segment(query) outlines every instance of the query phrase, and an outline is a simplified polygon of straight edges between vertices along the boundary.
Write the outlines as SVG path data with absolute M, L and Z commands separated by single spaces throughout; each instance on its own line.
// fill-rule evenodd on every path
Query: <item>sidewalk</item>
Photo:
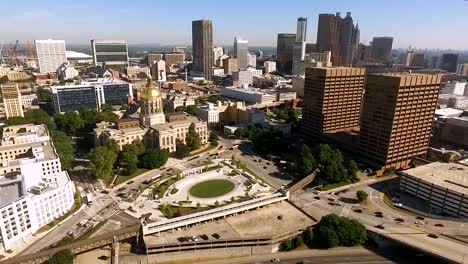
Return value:
M 326 250 L 312 249 L 296 250 L 288 252 L 280 252 L 264 255 L 252 255 L 241 257 L 237 257 L 226 259 L 206 261 L 194 262 L 194 264 L 231 264 L 251 262 L 254 263 L 260 261 L 264 262 L 268 262 L 273 259 L 277 258 L 281 260 L 288 259 L 294 259 L 311 257 L 318 256 L 329 256 L 341 254 L 347 254 L 349 255 L 373 252 L 362 247 L 353 247 L 351 248 L 335 248 Z

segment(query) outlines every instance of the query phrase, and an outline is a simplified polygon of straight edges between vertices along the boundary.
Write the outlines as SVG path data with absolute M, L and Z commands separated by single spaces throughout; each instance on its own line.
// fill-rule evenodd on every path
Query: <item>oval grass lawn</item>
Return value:
M 228 180 L 220 179 L 210 180 L 204 181 L 194 185 L 190 188 L 189 192 L 192 196 L 200 198 L 211 198 L 221 196 L 228 193 L 234 189 L 235 185 L 234 183 Z

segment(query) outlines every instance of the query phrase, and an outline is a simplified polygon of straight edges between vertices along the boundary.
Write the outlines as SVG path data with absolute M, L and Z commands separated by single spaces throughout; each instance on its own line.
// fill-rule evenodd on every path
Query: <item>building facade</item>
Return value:
M 234 42 L 234 57 L 237 58 L 238 68 L 239 69 L 246 69 L 248 66 L 248 40 L 243 39 L 240 37 L 235 37 Z
M 5 109 L 6 117 L 7 119 L 11 117 L 16 117 L 14 116 L 22 117 L 24 116 L 22 100 L 22 96 L 19 90 L 18 84 L 16 83 L 8 83 L 0 85 L 1 95 L 2 96 Z
M 292 70 L 294 45 L 296 38 L 296 34 L 280 33 L 277 39 L 277 50 L 276 61 L 278 72 L 286 74 L 291 74 Z
M 205 20 L 192 21 L 192 37 L 193 59 L 193 70 L 197 72 L 203 73 L 203 77 L 208 81 L 212 80 L 213 62 L 213 37 L 212 20 Z
M 168 53 L 164 54 L 164 59 L 167 65 L 183 65 L 185 60 L 185 54 L 181 53 Z
M 257 88 L 247 88 L 225 87 L 221 87 L 220 90 L 221 95 L 230 98 L 249 103 L 260 104 L 266 104 L 275 102 L 277 99 L 277 93 L 272 93 L 264 92 Z
M 147 57 L 148 66 L 151 67 L 154 63 L 163 59 L 163 54 L 148 54 Z
M 254 68 L 247 68 L 249 69 L 232 72 L 232 79 L 235 81 L 239 81 L 239 84 L 242 85 L 252 85 L 253 83 L 253 77 L 256 76 L 261 76 L 262 74 L 262 70 L 252 69 Z
M 93 62 L 94 66 L 100 66 L 106 69 L 112 69 L 117 70 L 122 72 L 129 66 L 128 51 L 127 41 L 123 40 L 91 40 L 91 46 L 92 50 Z
M 381 62 L 387 64 L 391 63 L 392 59 L 391 54 L 392 49 L 393 39 L 392 37 L 374 37 L 372 43 L 372 60 L 375 61 Z
M 365 77 L 365 69 L 361 68 L 339 67 L 335 68 L 308 68 L 306 74 L 305 81 L 302 119 L 303 129 L 306 135 L 310 137 L 316 137 L 325 134 L 351 130 L 359 127 L 359 121 L 361 102 L 363 93 Z
M 0 178 L 0 240 L 3 246 L 0 251 L 9 250 L 19 242 L 30 236 L 42 227 L 65 214 L 74 204 L 75 187 L 67 172 L 61 170 L 61 163 L 53 143 L 50 139 L 47 128 L 43 125 L 26 124 L 5 128 L 0 147 L 0 153 L 2 164 L 0 168 L 1 173 Z
M 153 79 L 161 82 L 165 82 L 166 80 L 166 64 L 164 60 L 155 61 L 152 67 L 152 75 Z
M 443 70 L 454 73 L 457 71 L 458 59 L 458 54 L 449 53 L 443 54 L 442 53 L 442 58 L 441 56 L 439 68 Z
M 386 168 L 406 168 L 415 156 L 426 155 L 441 81 L 441 75 L 415 74 L 372 74 L 367 76 L 360 125 L 360 144 L 359 149 L 362 155 L 368 159 L 375 167 Z
M 47 40 L 35 40 L 35 45 L 36 53 L 39 65 L 39 73 L 47 73 L 56 72 L 57 70 L 62 64 L 67 62 L 65 40 L 55 40 L 49 39 Z
M 224 74 L 228 74 L 229 75 L 233 73 L 234 72 L 238 71 L 238 63 L 236 58 L 234 58 L 228 57 L 230 58 L 225 58 L 223 61 Z
M 264 73 L 267 74 L 272 73 L 270 72 L 275 72 L 276 70 L 276 62 L 272 61 L 265 61 L 264 64 Z

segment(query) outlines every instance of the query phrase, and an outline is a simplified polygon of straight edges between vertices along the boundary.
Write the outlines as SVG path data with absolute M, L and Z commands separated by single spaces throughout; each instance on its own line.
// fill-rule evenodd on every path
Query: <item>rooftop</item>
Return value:
M 435 111 L 435 115 L 439 117 L 450 116 L 460 116 L 463 112 L 463 110 L 460 110 L 452 108 L 445 108 L 443 109 L 438 109 Z
M 66 53 L 66 57 L 69 58 L 78 58 L 91 59 L 94 58 L 90 55 L 84 53 L 73 51 L 71 51 L 67 50 Z
M 410 169 L 404 171 L 404 173 L 420 179 L 429 183 L 461 193 L 468 196 L 468 166 L 460 164 L 454 163 L 450 163 L 434 162 L 432 163 L 420 166 Z

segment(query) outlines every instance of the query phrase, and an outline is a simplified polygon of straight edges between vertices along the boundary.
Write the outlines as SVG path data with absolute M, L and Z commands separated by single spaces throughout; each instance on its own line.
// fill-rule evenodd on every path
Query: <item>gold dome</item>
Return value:
M 152 85 L 152 83 L 151 78 L 148 78 L 148 81 L 146 87 L 145 87 L 143 96 L 149 99 L 161 97 L 161 95 L 159 89 Z

